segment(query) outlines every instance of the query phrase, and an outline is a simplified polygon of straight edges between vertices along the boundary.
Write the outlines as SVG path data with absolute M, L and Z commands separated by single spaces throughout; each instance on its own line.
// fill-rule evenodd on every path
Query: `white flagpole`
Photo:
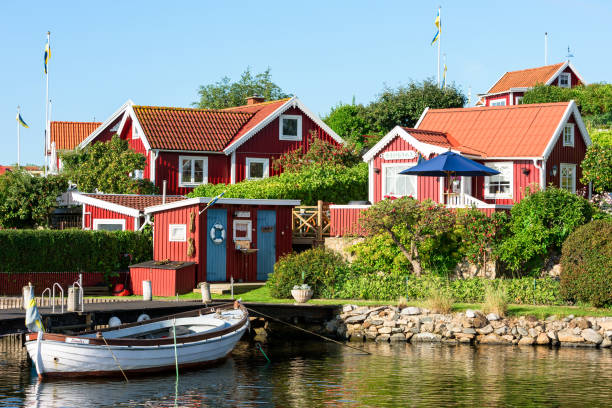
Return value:
M 20 167 L 20 124 L 19 120 L 20 110 L 20 106 L 18 106 L 17 109 L 18 114 L 17 117 L 17 167 Z
M 44 173 L 45 177 L 47 176 L 48 162 L 48 146 L 47 142 L 48 138 L 49 120 L 49 64 L 46 64 L 47 68 L 46 77 L 46 88 L 45 111 L 45 121 L 44 144 L 44 150 L 45 164 Z M 48 51 L 50 54 L 50 31 L 48 31 L 47 36 Z M 50 63 L 50 56 L 49 61 Z
M 439 18 L 439 28 L 438 45 L 438 49 L 437 70 L 437 74 L 438 88 L 440 85 L 440 62 L 441 42 L 441 29 L 442 25 L 441 20 L 441 6 L 439 6 L 439 10 L 438 14 Z

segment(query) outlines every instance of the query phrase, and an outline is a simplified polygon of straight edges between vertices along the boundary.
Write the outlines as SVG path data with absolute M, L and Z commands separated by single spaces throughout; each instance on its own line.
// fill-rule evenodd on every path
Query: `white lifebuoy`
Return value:
M 210 237 L 212 241 L 216 244 L 221 244 L 225 240 L 226 236 L 225 228 L 221 224 L 217 223 L 215 223 L 211 229 L 210 232 Z M 217 231 L 219 231 L 221 236 L 217 236 Z

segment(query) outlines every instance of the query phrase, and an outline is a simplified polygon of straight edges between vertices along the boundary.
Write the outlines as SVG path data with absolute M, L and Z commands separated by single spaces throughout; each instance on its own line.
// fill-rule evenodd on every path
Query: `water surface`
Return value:
M 612 350 L 562 348 L 554 349 L 539 347 L 413 345 L 365 344 L 369 356 L 333 343 L 324 343 L 318 340 L 303 340 L 281 343 L 275 342 L 263 347 L 272 362 L 268 363 L 261 353 L 250 343 L 240 342 L 232 356 L 219 366 L 181 373 L 177 393 L 174 373 L 130 379 L 129 384 L 119 379 L 89 380 L 79 379 L 38 382 L 24 350 L 0 340 L 0 406 L 79 407 L 93 406 L 110 407 L 165 407 L 170 406 L 193 407 L 314 407 L 318 406 L 379 407 L 411 406 L 434 407 L 446 406 L 585 407 L 610 406 L 612 399 Z

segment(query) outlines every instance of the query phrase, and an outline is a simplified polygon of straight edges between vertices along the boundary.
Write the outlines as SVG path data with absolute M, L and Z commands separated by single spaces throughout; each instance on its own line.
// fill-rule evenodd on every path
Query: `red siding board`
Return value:
M 156 176 L 156 184 L 161 193 L 163 184 L 163 180 L 167 180 L 167 194 L 178 195 L 184 195 L 194 190 L 193 187 L 179 187 L 179 156 L 207 157 L 208 161 L 208 183 L 215 184 L 223 183 L 230 184 L 230 157 L 222 154 L 173 153 L 174 152 L 160 152 L 157 159 L 155 168 Z
M 546 164 L 546 185 L 560 186 L 560 163 L 576 164 L 576 191 L 586 186 L 579 181 L 582 176 L 582 170 L 580 165 L 585 156 L 587 148 L 579 128 L 573 115 L 566 122 L 574 124 L 574 147 L 567 146 L 563 146 L 562 129 L 557 141 L 548 158 Z M 554 165 L 557 167 L 557 175 L 554 177 L 551 173 Z
M 362 232 L 359 227 L 359 218 L 366 209 L 362 208 L 330 207 L 330 236 L 335 237 L 350 235 L 362 235 Z
M 134 217 L 122 214 L 112 211 L 90 205 L 85 204 L 85 206 L 84 229 L 93 229 L 94 220 L 99 219 L 121 219 L 125 220 L 125 230 L 131 231 L 135 230 Z
M 180 294 L 191 292 L 195 286 L 195 265 L 191 265 L 177 270 L 134 267 L 130 268 L 130 278 L 132 291 L 134 295 L 143 295 L 142 281 L 149 280 L 152 282 L 152 296 L 175 296 L 177 293 Z

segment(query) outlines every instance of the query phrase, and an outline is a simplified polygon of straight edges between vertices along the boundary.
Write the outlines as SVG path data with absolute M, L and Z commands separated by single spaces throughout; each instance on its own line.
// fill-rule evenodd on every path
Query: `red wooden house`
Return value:
M 168 260 L 176 262 L 194 262 L 196 266 L 194 285 L 202 281 L 229 281 L 232 277 L 236 281 L 265 281 L 273 270 L 275 262 L 283 255 L 292 251 L 292 208 L 300 204 L 299 200 L 281 200 L 221 198 L 211 207 L 203 211 L 211 199 L 202 197 L 182 200 L 146 208 L 145 215 L 154 216 L 154 261 L 161 262 Z
M 131 148 L 147 157 L 145 170 L 134 176 L 151 180 L 161 189 L 163 180 L 167 181 L 167 194 L 187 194 L 198 185 L 208 183 L 234 183 L 247 179 L 264 178 L 278 173 L 272 166 L 272 160 L 289 151 L 297 149 L 308 149 L 309 135 L 313 132 L 317 137 L 339 145 L 344 141 L 316 115 L 312 112 L 296 97 L 264 103 L 262 98 L 248 98 L 248 105 L 219 110 L 140 106 L 128 101 L 78 145 L 82 148 L 97 141 L 107 141 L 115 134 L 128 141 Z
M 508 72 L 504 73 L 498 81 L 484 94 L 479 95 L 480 99 L 476 106 L 505 106 L 516 105 L 520 103 L 525 92 L 538 84 L 542 84 L 567 88 L 571 88 L 580 85 L 586 85 L 586 83 L 571 63 L 567 61 L 561 63 L 528 69 Z
M 73 150 L 82 142 L 97 128 L 102 124 L 99 122 L 78 122 L 52 121 L 50 125 L 50 134 L 48 144 L 48 149 L 46 153 L 46 157 L 49 163 L 50 173 L 56 173 L 63 167 L 58 153 Z
M 430 199 L 452 208 L 473 206 L 487 213 L 508 209 L 523 198 L 527 187 L 545 188 L 550 185 L 568 189 L 573 192 L 582 187 L 580 165 L 591 142 L 575 102 L 449 109 L 426 109 L 414 129 L 397 126 L 381 139 L 363 158 L 369 165 L 369 201 L 375 203 L 387 197 L 411 196 L 419 200 Z M 417 164 L 419 154 L 427 159 L 450 149 L 499 171 L 499 175 L 488 177 L 461 177 L 451 181 L 441 178 L 399 175 L 399 172 Z M 354 230 L 357 214 L 364 209 L 349 206 L 331 206 L 332 235 L 341 235 Z

